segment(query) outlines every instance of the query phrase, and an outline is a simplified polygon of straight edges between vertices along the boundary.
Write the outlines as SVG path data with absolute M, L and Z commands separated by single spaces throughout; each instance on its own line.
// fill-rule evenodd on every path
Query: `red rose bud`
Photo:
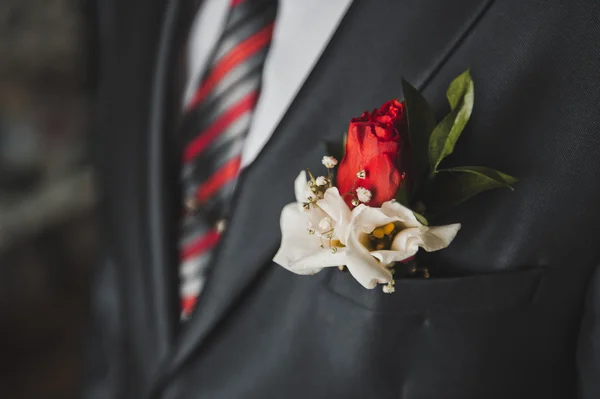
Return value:
M 365 111 L 361 117 L 352 119 L 349 128 L 345 154 L 338 168 L 337 175 L 337 187 L 349 206 L 353 208 L 352 201 L 356 196 L 356 188 L 361 187 L 369 190 L 373 196 L 367 205 L 372 206 L 378 206 L 394 198 L 398 189 L 403 182 L 406 174 L 401 168 L 401 152 L 406 145 L 406 140 L 408 133 L 405 104 L 394 100 L 385 103 L 381 108 L 370 113 Z

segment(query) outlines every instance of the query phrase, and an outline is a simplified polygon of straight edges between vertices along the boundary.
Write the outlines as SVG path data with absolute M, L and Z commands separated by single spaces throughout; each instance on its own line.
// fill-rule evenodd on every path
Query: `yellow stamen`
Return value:
M 373 236 L 379 239 L 383 238 L 385 236 L 385 232 L 384 229 L 380 227 L 381 228 L 376 228 L 372 233 Z
M 378 250 L 382 250 L 383 248 L 384 250 L 385 244 L 381 242 L 377 244 L 376 249 Z
M 341 248 L 345 247 L 340 241 L 336 239 L 332 239 L 330 242 L 330 246 L 333 247 L 337 247 Z
M 385 234 L 386 235 L 387 235 L 391 234 L 394 230 L 395 227 L 393 223 L 388 223 L 387 225 L 383 226 L 383 230 Z

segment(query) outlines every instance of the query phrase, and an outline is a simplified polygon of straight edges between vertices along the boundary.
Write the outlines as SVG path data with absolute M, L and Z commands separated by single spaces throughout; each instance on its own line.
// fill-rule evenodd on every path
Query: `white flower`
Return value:
M 357 172 L 357 178 L 361 179 L 365 179 L 366 177 L 366 171 L 364 170 L 360 170 L 362 171 Z
M 333 226 L 333 222 L 331 218 L 329 217 L 324 217 L 319 223 L 319 228 L 325 231 L 331 230 Z
M 297 197 L 298 203 L 288 204 L 282 211 L 280 223 L 282 234 L 281 247 L 273 259 L 276 263 L 297 274 L 314 274 L 326 267 L 336 267 L 345 265 L 354 278 L 366 288 L 372 289 L 378 284 L 388 284 L 389 288 L 384 288 L 384 292 L 393 292 L 393 279 L 390 266 L 415 255 L 420 248 L 430 252 L 445 248 L 451 243 L 460 228 L 460 224 L 432 227 L 423 226 L 409 209 L 395 201 L 389 201 L 383 204 L 381 208 L 374 208 L 361 204 L 351 212 L 336 188 L 332 187 L 325 192 L 324 198 L 317 201 L 308 212 L 303 211 L 301 203 L 303 196 Z M 391 223 L 394 225 L 392 245 L 389 249 L 378 250 L 373 248 L 369 236 L 374 230 Z M 305 173 L 301 173 L 296 180 L 296 193 L 302 193 L 307 185 Z M 307 228 L 316 231 L 312 236 L 307 233 Z M 321 223 L 327 217 L 330 221 Z M 333 228 L 332 234 L 330 224 Z
M 367 189 L 363 187 L 359 187 L 356 189 L 356 193 L 359 201 L 363 203 L 367 203 L 371 200 L 372 196 L 372 193 Z
M 317 186 L 325 186 L 329 183 L 328 179 L 323 176 L 320 176 L 316 178 L 316 182 Z
M 318 198 L 313 191 L 309 188 L 308 182 L 306 178 L 306 172 L 302 171 L 295 181 L 294 185 L 295 195 L 296 199 L 300 205 L 309 201 L 314 201 Z
M 353 210 L 352 224 L 350 228 L 356 236 L 357 241 L 364 244 L 368 239 L 368 235 L 378 227 L 393 223 L 396 227 L 393 240 L 389 250 L 373 250 L 369 253 L 383 264 L 390 265 L 395 262 L 400 262 L 415 255 L 420 247 L 429 252 L 445 249 L 455 237 L 461 226 L 460 224 L 456 224 L 441 226 L 424 226 L 418 221 L 411 210 L 395 201 L 387 201 L 379 208 L 368 207 L 362 204 Z
M 395 280 L 391 280 L 393 281 L 389 283 L 385 285 L 384 285 L 382 289 L 384 293 L 386 293 L 390 294 L 394 292 L 395 292 L 395 288 L 393 282 Z
M 338 160 L 335 158 L 331 156 L 325 156 L 322 158 L 322 162 L 325 167 L 329 169 L 333 168 L 338 164 Z
M 281 245 L 273 260 L 285 268 L 297 274 L 313 274 L 319 272 L 323 267 L 344 265 L 343 250 L 332 251 L 332 245 L 338 243 L 343 245 L 342 238 L 336 235 L 335 230 L 345 231 L 345 226 L 350 222 L 351 212 L 336 188 L 329 188 L 322 199 L 305 211 L 302 205 L 307 190 L 309 190 L 305 172 L 301 172 L 295 182 L 296 203 L 287 204 L 282 211 L 280 222 L 282 237 Z M 307 264 L 296 267 L 295 263 L 299 260 L 307 260 Z M 314 259 L 325 254 L 325 260 Z M 326 227 L 325 222 L 321 223 L 326 218 L 330 219 Z M 308 234 L 307 229 L 314 230 L 313 234 Z M 330 230 L 334 228 L 333 234 Z

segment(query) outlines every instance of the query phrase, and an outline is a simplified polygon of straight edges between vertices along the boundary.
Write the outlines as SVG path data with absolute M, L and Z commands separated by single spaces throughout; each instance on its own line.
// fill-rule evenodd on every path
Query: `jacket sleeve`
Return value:
M 120 356 L 120 342 L 121 330 L 119 302 L 117 284 L 115 277 L 114 263 L 105 260 L 99 266 L 91 285 L 90 306 L 90 319 L 85 343 L 84 360 L 84 374 L 82 384 L 82 399 L 93 399 L 118 398 L 120 369 L 122 364 Z
M 119 322 L 122 313 L 120 307 L 118 284 L 114 263 L 106 257 L 97 262 L 89 288 L 88 303 L 88 321 L 84 339 L 83 362 L 80 383 L 80 398 L 88 399 L 118 398 L 117 391 L 119 386 L 118 381 L 121 360 L 119 354 L 121 327 Z M 87 72 L 90 84 L 90 100 L 93 111 L 90 115 L 88 149 L 92 159 L 98 155 L 94 153 L 94 137 L 96 133 L 98 116 L 94 106 L 98 101 L 98 94 L 101 83 L 102 65 L 105 61 L 104 56 L 107 44 L 106 37 L 109 26 L 112 0 L 81 0 L 85 16 L 87 28 L 86 32 L 87 61 Z
M 577 353 L 577 359 L 579 386 L 579 399 L 589 399 L 600 398 L 600 267 L 597 267 L 588 286 L 588 291 L 586 294 L 584 312 L 580 329 Z

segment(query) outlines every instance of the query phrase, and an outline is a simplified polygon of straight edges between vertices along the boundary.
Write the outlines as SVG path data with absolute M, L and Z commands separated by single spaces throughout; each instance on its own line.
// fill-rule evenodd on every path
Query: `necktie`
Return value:
M 254 109 L 259 96 L 263 66 L 271 42 L 277 8 L 277 0 L 231 0 L 227 20 L 222 34 L 213 52 L 207 69 L 190 101 L 186 105 L 182 119 L 180 134 L 184 144 L 182 156 L 182 171 L 181 176 L 184 201 L 184 212 L 180 244 L 180 296 L 182 304 L 182 319 L 189 317 L 203 288 L 213 255 L 225 225 L 240 168 L 241 156 L 244 139 L 249 129 Z

